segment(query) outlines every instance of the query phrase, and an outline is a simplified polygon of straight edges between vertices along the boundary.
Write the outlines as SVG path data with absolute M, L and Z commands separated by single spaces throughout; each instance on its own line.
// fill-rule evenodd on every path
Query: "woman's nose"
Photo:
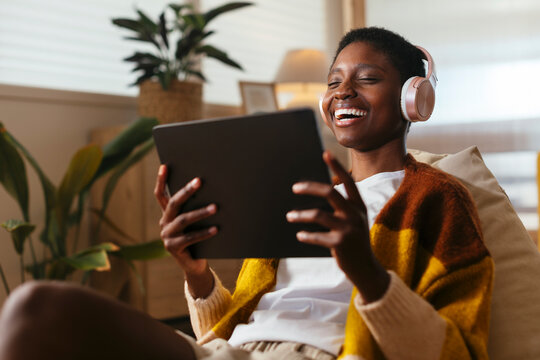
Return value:
M 343 81 L 336 90 L 335 94 L 335 98 L 340 99 L 345 99 L 350 97 L 354 97 L 356 94 L 356 92 L 350 81 Z

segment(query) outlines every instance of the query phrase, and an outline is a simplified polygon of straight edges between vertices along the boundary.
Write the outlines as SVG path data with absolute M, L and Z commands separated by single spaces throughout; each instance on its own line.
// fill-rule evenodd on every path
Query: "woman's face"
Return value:
M 322 108 L 326 116 L 326 123 L 334 133 L 339 143 L 344 146 L 362 151 L 369 151 L 377 149 L 396 139 L 404 139 L 407 125 L 400 112 L 401 81 L 399 72 L 392 64 L 385 54 L 381 53 L 369 44 L 361 42 L 354 42 L 345 47 L 338 55 L 328 75 L 328 87 L 322 103 Z

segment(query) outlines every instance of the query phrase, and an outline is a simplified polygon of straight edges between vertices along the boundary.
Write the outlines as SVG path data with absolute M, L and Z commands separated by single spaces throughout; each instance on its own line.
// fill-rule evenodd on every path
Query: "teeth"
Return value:
M 338 120 L 344 117 L 345 116 L 350 116 L 361 117 L 366 116 L 367 112 L 363 110 L 351 108 L 347 108 L 345 109 L 337 109 L 335 112 L 335 116 Z

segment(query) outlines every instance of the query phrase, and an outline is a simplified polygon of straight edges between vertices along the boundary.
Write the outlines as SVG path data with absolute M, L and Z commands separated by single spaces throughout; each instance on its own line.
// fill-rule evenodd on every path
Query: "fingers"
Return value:
M 336 211 L 340 211 L 346 213 L 353 210 L 351 206 L 345 198 L 336 190 L 331 185 L 322 183 L 306 181 L 304 182 L 300 182 L 293 185 L 292 189 L 295 194 L 308 195 L 320 197 L 325 198 Z
M 325 247 L 330 249 L 334 248 L 340 244 L 341 240 L 338 233 L 334 232 L 313 232 L 301 231 L 297 233 L 297 239 L 304 243 Z
M 315 223 L 327 228 L 331 229 L 340 227 L 342 224 L 342 219 L 338 219 L 333 215 L 320 209 L 308 209 L 310 210 L 291 211 L 286 214 L 287 220 L 292 223 Z
M 167 167 L 166 165 L 160 165 L 157 176 L 154 190 L 154 194 L 162 210 L 164 211 L 166 207 L 169 200 L 168 196 L 165 191 L 166 187 Z
M 193 244 L 206 240 L 214 236 L 219 232 L 216 226 L 213 226 L 209 228 L 185 234 L 175 237 L 169 237 L 164 239 L 164 246 L 169 253 L 176 255 L 180 252 L 182 252 L 188 247 Z
M 181 207 L 187 200 L 190 197 L 200 188 L 201 184 L 201 180 L 199 178 L 195 178 L 188 183 L 188 184 L 178 191 L 169 199 L 164 211 L 162 218 L 165 222 L 170 222 L 177 216 L 180 211 Z
M 360 207 L 365 210 L 365 205 L 360 195 L 357 187 L 353 178 L 349 173 L 330 152 L 326 151 L 323 154 L 323 159 L 325 162 L 336 175 L 344 185 L 349 199 Z
M 203 208 L 180 214 L 171 221 L 166 221 L 164 214 L 161 221 L 162 230 L 161 235 L 162 239 L 175 236 L 183 232 L 185 228 L 191 225 L 216 213 L 217 211 L 217 207 L 215 204 L 211 204 Z

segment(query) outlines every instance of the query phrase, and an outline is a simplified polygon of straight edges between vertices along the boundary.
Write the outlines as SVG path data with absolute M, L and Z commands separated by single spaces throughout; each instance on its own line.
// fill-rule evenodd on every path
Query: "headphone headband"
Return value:
M 435 64 L 432 57 L 428 51 L 422 47 L 418 46 L 416 46 L 418 49 L 422 51 L 428 64 L 428 68 L 427 72 L 426 77 L 429 80 L 435 90 L 438 82 L 438 79 L 436 73 Z

